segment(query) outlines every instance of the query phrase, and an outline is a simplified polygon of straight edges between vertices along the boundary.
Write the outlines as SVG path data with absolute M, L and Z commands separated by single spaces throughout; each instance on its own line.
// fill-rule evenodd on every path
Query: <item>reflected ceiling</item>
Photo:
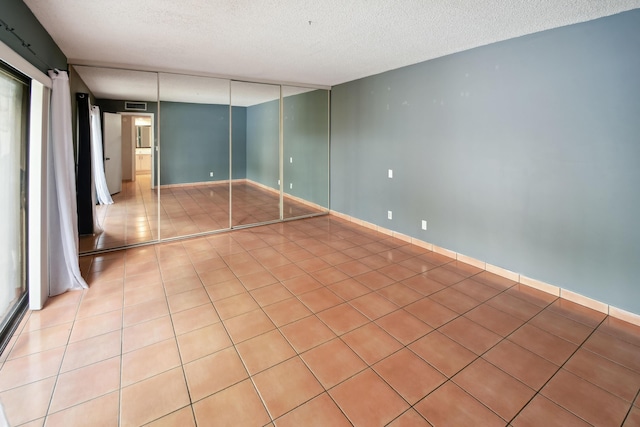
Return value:
M 124 70 L 76 66 L 75 68 L 77 72 L 96 98 L 101 99 L 110 99 L 153 102 L 157 101 L 157 79 L 155 73 Z
M 165 101 L 224 105 L 229 103 L 229 80 L 178 74 L 141 72 L 108 68 L 81 66 L 74 66 L 78 74 L 87 85 L 97 99 L 108 99 L 155 102 L 157 98 L 156 94 L 158 89 L 157 75 L 159 74 L 160 100 Z M 279 86 L 250 83 L 234 83 L 232 97 L 233 105 L 246 107 L 274 100 L 279 98 Z M 294 87 L 283 87 L 283 96 L 289 96 L 315 90 L 310 88 Z

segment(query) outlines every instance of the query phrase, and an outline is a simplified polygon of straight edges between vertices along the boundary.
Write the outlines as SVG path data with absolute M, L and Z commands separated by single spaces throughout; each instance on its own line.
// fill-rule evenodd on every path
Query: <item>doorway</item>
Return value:
M 122 147 L 123 153 L 128 153 L 126 160 L 123 156 L 122 162 L 123 168 L 123 181 L 136 181 L 140 175 L 149 183 L 143 186 L 144 191 L 155 188 L 155 142 L 155 117 L 154 113 L 119 113 L 122 117 Z

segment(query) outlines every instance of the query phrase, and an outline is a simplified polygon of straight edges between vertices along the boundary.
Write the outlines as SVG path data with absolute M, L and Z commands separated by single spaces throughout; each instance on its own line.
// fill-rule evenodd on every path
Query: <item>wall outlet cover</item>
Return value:
M 394 170 L 390 169 L 388 171 L 388 178 L 393 178 L 393 171 Z
M 391 220 L 392 218 L 392 211 L 388 211 L 388 219 Z
M 426 220 L 422 220 L 421 225 L 422 230 L 427 230 L 427 222 Z

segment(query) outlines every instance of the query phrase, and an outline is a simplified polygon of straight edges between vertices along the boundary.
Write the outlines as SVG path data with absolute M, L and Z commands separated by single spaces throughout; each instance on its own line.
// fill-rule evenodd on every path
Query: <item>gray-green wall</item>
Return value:
M 246 119 L 247 109 L 244 107 L 232 107 L 232 179 L 245 179 L 247 175 L 247 171 L 246 164 L 247 160 L 246 133 L 247 129 L 246 124 Z
M 328 187 L 329 183 L 328 164 L 329 159 L 328 140 L 329 121 L 328 110 L 329 98 L 327 90 L 316 90 L 292 96 L 284 97 L 283 102 L 284 115 L 283 119 L 284 127 L 283 133 L 284 149 L 284 192 L 328 208 Z M 294 188 L 290 189 L 289 183 L 293 183 Z
M 340 85 L 332 89 L 331 176 L 331 209 L 353 216 L 636 313 L 640 313 L 640 108 L 640 9 L 622 14 L 506 41 Z M 421 231 L 421 219 L 428 220 L 428 231 Z M 386 178 L 388 169 L 393 169 L 393 179 Z M 393 211 L 393 220 L 387 220 L 387 210 Z
M 246 146 L 247 160 L 246 167 L 248 179 L 278 190 L 279 168 L 279 100 L 275 100 L 247 107 L 246 118 Z
M 285 193 L 307 200 L 322 206 L 328 207 L 328 128 L 328 92 L 324 90 L 316 90 L 283 98 L 283 139 L 284 143 L 283 166 L 284 179 L 283 188 Z M 279 173 L 279 100 L 253 105 L 247 108 L 247 178 L 251 180 L 278 190 Z
M 0 3 L 0 18 L 11 27 L 14 28 L 14 32 L 28 43 L 37 56 L 32 53 L 12 34 L 3 27 L 0 28 L 0 40 L 22 56 L 33 65 L 46 74 L 49 67 L 56 68 L 63 70 L 67 69 L 67 58 L 44 28 L 42 26 L 22 0 L 2 0 Z
M 229 105 L 219 105 L 169 102 L 162 101 L 160 108 L 160 124 L 161 168 L 160 179 L 162 185 L 197 182 L 229 180 Z M 245 122 L 244 107 L 233 107 L 234 178 L 245 178 L 242 147 L 245 143 L 242 139 Z M 215 174 L 212 178 L 208 175 L 211 171 Z

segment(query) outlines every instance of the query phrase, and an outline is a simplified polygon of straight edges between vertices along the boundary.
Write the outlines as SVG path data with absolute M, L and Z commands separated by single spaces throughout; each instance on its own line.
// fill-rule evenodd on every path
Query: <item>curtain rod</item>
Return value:
M 48 70 L 53 70 L 57 74 L 61 70 L 57 68 L 51 66 L 46 62 L 39 57 L 35 51 L 31 48 L 31 44 L 26 42 L 26 40 L 21 37 L 16 33 L 14 28 L 9 26 L 6 22 L 0 19 L 0 27 L 4 27 L 6 31 L 10 32 L 11 34 L 19 40 L 22 45 L 22 47 L 26 48 L 29 52 L 33 54 L 36 60 L 40 62 L 42 65 L 46 66 Z

